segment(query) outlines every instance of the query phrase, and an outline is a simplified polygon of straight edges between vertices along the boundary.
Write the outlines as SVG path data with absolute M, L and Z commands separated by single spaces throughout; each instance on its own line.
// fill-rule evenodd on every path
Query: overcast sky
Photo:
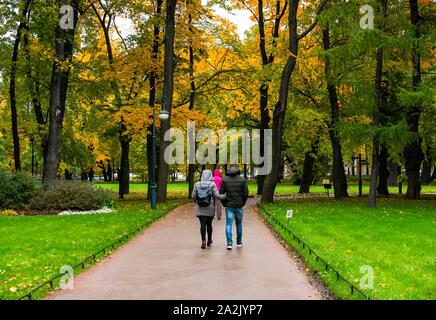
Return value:
M 221 8 L 215 7 L 215 13 L 218 15 L 227 19 L 233 23 L 237 26 L 239 35 L 242 40 L 244 36 L 244 32 L 250 28 L 254 23 L 250 18 L 251 18 L 251 13 L 247 10 L 234 10 L 230 13 L 226 10 Z
M 244 37 L 244 32 L 250 28 L 254 23 L 250 18 L 252 14 L 247 10 L 233 10 L 230 12 L 217 6 L 214 7 L 216 14 L 230 21 L 236 25 L 238 29 L 238 33 L 241 39 L 245 38 Z M 128 35 L 133 33 L 131 24 L 129 20 L 118 17 L 116 21 L 117 26 L 124 37 Z

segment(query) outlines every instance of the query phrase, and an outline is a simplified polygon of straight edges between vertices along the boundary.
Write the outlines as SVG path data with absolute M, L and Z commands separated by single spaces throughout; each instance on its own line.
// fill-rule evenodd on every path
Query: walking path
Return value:
M 46 299 L 189 299 L 198 300 L 221 299 L 225 300 L 244 299 L 321 299 L 321 295 L 309 282 L 307 277 L 263 223 L 255 214 L 255 199 L 250 199 L 244 214 L 244 225 L 243 248 L 235 248 L 231 251 L 226 251 L 225 230 L 225 216 L 221 221 L 214 219 L 214 245 L 206 250 L 200 250 L 199 221 L 194 215 L 194 206 L 190 204 L 178 208 L 150 227 L 137 237 L 98 264 L 74 279 L 74 290 L 68 291 L 58 290 Z

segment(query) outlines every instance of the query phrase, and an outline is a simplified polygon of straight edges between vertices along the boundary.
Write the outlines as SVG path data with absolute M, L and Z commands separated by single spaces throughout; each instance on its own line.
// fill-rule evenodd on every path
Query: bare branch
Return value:
M 320 108 L 320 106 L 318 102 L 317 102 L 315 98 L 296 87 L 293 88 L 298 92 L 298 93 L 311 100 L 314 105 L 318 108 Z
M 249 11 L 250 11 L 250 12 L 256 20 L 258 23 L 259 21 L 259 20 L 255 13 L 254 12 L 245 2 L 246 1 L 241 1 L 245 8 Z
M 115 30 L 117 34 L 121 40 L 126 51 L 128 51 L 128 47 L 126 42 L 125 41 L 125 40 L 121 34 L 116 24 L 116 20 L 114 16 L 114 20 L 113 25 Z

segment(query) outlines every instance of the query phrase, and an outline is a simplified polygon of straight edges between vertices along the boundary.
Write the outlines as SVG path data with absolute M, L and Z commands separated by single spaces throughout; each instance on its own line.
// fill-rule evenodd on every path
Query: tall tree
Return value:
M 45 126 L 46 122 L 42 109 L 41 94 L 41 87 L 40 82 L 38 78 L 32 70 L 32 64 L 30 51 L 29 36 L 30 15 L 31 11 L 29 9 L 25 31 L 23 37 L 23 49 L 26 59 L 26 72 L 25 72 L 28 84 L 29 91 L 31 96 L 32 103 L 37 124 L 38 124 L 39 130 L 40 135 L 42 135 L 43 127 Z M 47 143 L 43 142 L 44 146 Z
M 158 202 L 165 202 L 167 198 L 167 182 L 169 170 L 168 163 L 166 163 L 164 155 L 169 142 L 165 140 L 165 133 L 170 129 L 171 117 L 171 111 L 173 99 L 174 81 L 174 70 L 175 66 L 174 51 L 175 21 L 175 13 L 177 0 L 167 0 L 166 5 L 165 37 L 164 44 L 165 42 L 164 65 L 164 80 L 162 100 L 162 108 L 167 112 L 169 116 L 167 120 L 161 121 L 159 144 L 160 143 L 159 155 L 158 180 L 158 196 L 157 198 Z
M 18 129 L 18 119 L 16 101 L 16 84 L 17 64 L 22 32 L 26 28 L 27 22 L 27 16 L 30 9 L 31 0 L 24 0 L 21 4 L 22 8 L 20 13 L 19 18 L 20 19 L 15 38 L 11 62 L 10 80 L 9 93 L 10 98 L 11 120 L 12 133 L 14 150 L 14 165 L 16 171 L 21 171 L 20 146 L 19 134 Z
M 192 23 L 192 14 L 190 6 L 191 1 L 187 0 L 188 14 L 189 42 L 188 48 L 189 54 L 189 78 L 190 84 L 189 109 L 190 111 L 194 110 L 195 105 L 196 87 L 194 75 L 194 49 L 193 45 L 194 31 Z M 188 183 L 188 198 L 190 198 L 192 194 L 194 186 L 194 179 L 196 167 L 195 164 L 188 164 L 188 173 L 187 177 Z
M 131 139 L 128 132 L 122 116 L 119 125 L 119 139 L 121 150 L 120 163 L 120 167 L 118 171 L 119 193 L 119 198 L 123 199 L 125 194 L 129 194 L 130 170 L 130 158 L 129 160 L 130 143 Z M 113 48 L 110 33 L 111 28 L 115 18 L 113 13 L 109 7 L 100 0 L 98 2 L 103 12 L 102 16 L 94 3 L 91 5 L 103 31 L 110 70 L 115 73 Z M 117 84 L 116 79 L 110 78 L 110 82 L 115 98 L 116 109 L 119 110 L 122 106 L 122 98 Z
M 153 28 L 153 35 L 152 56 L 153 66 L 151 72 L 150 70 L 149 83 L 150 88 L 149 95 L 149 106 L 154 110 L 156 103 L 156 89 L 157 73 L 158 58 L 160 47 L 160 32 L 161 16 L 162 6 L 163 0 L 157 0 Z M 148 185 L 151 186 L 152 182 L 152 170 L 157 168 L 152 168 L 153 164 L 153 152 L 156 152 L 153 149 L 153 139 L 152 126 L 149 126 L 147 133 L 147 151 L 148 173 Z M 151 188 L 148 188 L 148 192 L 147 197 L 149 200 L 151 197 Z
M 374 126 L 379 127 L 381 122 L 380 115 L 382 107 L 382 90 L 383 68 L 383 58 L 384 50 L 382 46 L 378 46 L 377 50 L 376 63 L 375 90 L 375 105 L 373 118 L 373 122 Z M 380 146 L 376 135 L 374 135 L 373 140 L 373 145 L 371 179 L 370 185 L 369 200 L 368 205 L 371 209 L 376 207 L 377 185 L 379 174 L 379 168 Z M 381 6 L 383 17 L 383 21 L 380 28 L 384 32 L 385 20 L 387 13 L 387 7 L 388 5 L 387 0 L 381 0 Z
M 57 174 L 60 162 L 61 150 L 61 139 L 69 79 L 71 66 L 70 65 L 73 53 L 75 32 L 78 20 L 78 16 L 79 0 L 71 0 L 71 5 L 73 9 L 73 29 L 64 29 L 58 24 L 55 29 L 55 55 L 56 59 L 53 63 L 50 90 L 49 115 L 49 130 L 47 142 L 47 152 L 44 161 L 43 184 L 47 186 L 53 184 L 57 178 Z M 59 7 L 66 4 L 66 0 L 58 0 Z M 62 17 L 60 12 L 60 19 Z
M 275 10 L 274 22 L 272 30 L 272 38 L 273 36 L 272 45 L 273 49 L 268 55 L 265 28 L 264 1 L 262 0 L 258 0 L 258 16 L 253 15 L 257 21 L 259 30 L 259 47 L 262 63 L 262 68 L 267 72 L 267 68 L 275 61 L 275 50 L 277 46 L 277 40 L 279 36 L 280 26 L 281 21 L 287 9 L 288 1 L 285 0 L 282 8 L 282 2 L 279 0 L 276 1 Z M 268 104 L 269 100 L 269 87 L 270 79 L 266 78 L 261 84 L 259 89 L 260 97 L 260 131 L 261 129 L 260 138 L 260 154 L 263 158 L 265 152 L 264 147 L 265 130 L 269 128 L 270 116 Z M 257 175 L 257 194 L 261 195 L 263 190 L 263 186 L 266 176 L 264 175 Z
M 407 198 L 412 199 L 416 199 L 420 198 L 421 183 L 420 178 L 420 173 L 421 163 L 424 157 L 421 146 L 421 139 L 418 132 L 419 126 L 419 122 L 421 111 L 421 106 L 417 104 L 408 109 L 406 116 L 406 120 L 410 136 L 410 140 L 406 145 L 404 150 L 405 166 L 406 172 L 408 179 Z M 420 27 L 421 25 L 422 19 L 419 13 L 419 9 L 418 0 L 409 0 L 410 13 L 410 17 L 414 32 L 412 48 L 412 91 L 418 91 L 421 83 L 421 57 L 419 41 L 422 35 Z
M 340 119 L 340 112 L 337 93 L 337 89 L 332 77 L 330 58 L 327 54 L 325 58 L 325 70 L 327 85 L 328 96 L 331 108 L 331 121 L 329 125 L 329 132 L 333 153 L 333 182 L 335 198 L 337 199 L 341 198 L 348 197 L 347 187 L 348 189 L 347 180 L 345 174 L 342 152 L 342 148 L 338 130 L 338 126 Z M 323 38 L 322 36 L 324 50 L 327 51 L 331 49 L 330 34 L 328 26 L 327 26 L 322 30 Z
M 272 157 L 271 170 L 270 174 L 266 177 L 263 188 L 261 201 L 271 203 L 274 199 L 275 189 L 279 179 L 280 168 L 281 148 L 283 136 L 283 132 L 286 110 L 288 102 L 290 80 L 297 61 L 298 49 L 298 45 L 299 41 L 309 34 L 318 23 L 318 16 L 321 12 L 326 4 L 328 0 L 322 0 L 316 11 L 316 17 L 310 26 L 300 34 L 298 34 L 298 22 L 297 13 L 300 0 L 290 0 L 288 10 L 289 46 L 288 44 L 289 55 L 282 73 L 279 92 L 279 98 L 276 104 L 273 112 L 272 135 Z

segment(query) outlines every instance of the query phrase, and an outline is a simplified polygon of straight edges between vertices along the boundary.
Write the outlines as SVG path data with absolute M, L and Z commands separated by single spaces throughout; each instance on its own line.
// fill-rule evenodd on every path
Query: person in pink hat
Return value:
M 216 186 L 219 192 L 223 180 L 222 177 L 220 169 L 215 169 L 214 172 L 214 177 L 213 179 Z M 218 220 L 222 219 L 221 218 L 222 212 L 222 204 L 221 200 L 217 199 L 215 199 L 215 213 Z

